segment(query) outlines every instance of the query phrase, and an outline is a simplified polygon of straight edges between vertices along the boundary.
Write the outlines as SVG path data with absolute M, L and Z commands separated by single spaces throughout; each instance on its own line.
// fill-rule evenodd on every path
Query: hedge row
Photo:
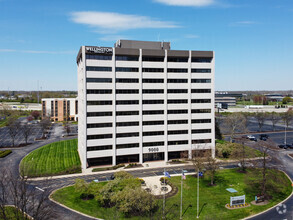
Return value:
M 4 158 L 5 157 L 11 153 L 13 152 L 10 150 L 3 150 L 5 151 L 0 151 L 0 158 Z

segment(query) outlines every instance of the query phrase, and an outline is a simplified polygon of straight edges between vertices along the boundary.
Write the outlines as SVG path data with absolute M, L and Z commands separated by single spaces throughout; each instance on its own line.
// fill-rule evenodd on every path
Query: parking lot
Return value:
M 12 139 L 9 133 L 9 129 L 6 127 L 2 127 L 4 128 L 0 128 L 0 147 L 5 147 L 12 146 Z M 29 135 L 28 139 L 28 143 L 30 143 L 34 142 L 35 138 L 41 138 L 42 136 L 42 132 L 40 126 L 37 124 L 32 124 L 32 131 L 31 135 Z M 15 146 L 17 146 L 21 144 L 25 144 L 25 138 L 21 130 L 21 128 L 19 128 L 16 136 L 14 142 L 15 142 Z

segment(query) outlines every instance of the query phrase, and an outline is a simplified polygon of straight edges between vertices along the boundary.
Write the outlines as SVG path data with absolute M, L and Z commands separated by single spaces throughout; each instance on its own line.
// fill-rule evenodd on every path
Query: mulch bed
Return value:
M 165 198 L 168 198 L 173 196 L 177 194 L 178 190 L 179 189 L 175 186 L 173 185 L 169 185 L 173 188 L 172 189 L 169 193 L 165 194 Z M 155 195 L 154 197 L 157 199 L 163 199 L 164 197 L 164 195 Z

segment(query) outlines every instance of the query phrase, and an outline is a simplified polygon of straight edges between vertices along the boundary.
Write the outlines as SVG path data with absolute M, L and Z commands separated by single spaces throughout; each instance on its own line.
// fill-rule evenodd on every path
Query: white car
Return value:
M 254 165 L 252 163 L 248 162 L 244 162 L 245 167 L 253 167 Z M 238 163 L 238 167 L 242 167 L 242 164 L 240 163 Z

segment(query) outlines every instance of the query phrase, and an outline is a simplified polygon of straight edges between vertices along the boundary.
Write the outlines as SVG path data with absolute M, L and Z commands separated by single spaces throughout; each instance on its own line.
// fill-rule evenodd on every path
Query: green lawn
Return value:
M 5 215 L 6 219 L 12 219 L 10 220 L 19 219 L 25 219 L 23 220 L 30 219 L 25 216 L 23 216 L 22 212 L 18 210 L 14 207 L 10 206 L 5 206 Z M 5 219 L 2 212 L 0 212 L 0 219 Z
M 40 148 L 33 151 L 25 157 L 22 161 L 20 165 L 20 169 L 22 173 L 22 175 L 30 177 L 57 175 L 81 172 L 81 165 L 79 155 L 77 149 L 77 138 L 72 140 L 68 140 L 52 143 L 44 146 Z
M 219 170 L 216 179 L 216 186 L 209 186 L 209 179 L 200 179 L 200 219 L 221 219 L 225 220 L 240 219 L 267 209 L 273 206 L 290 195 L 292 189 L 290 180 L 281 172 L 277 171 L 273 171 L 276 175 L 280 175 L 284 179 L 286 184 L 280 186 L 282 192 L 273 194 L 269 204 L 262 206 L 256 206 L 252 205 L 246 208 L 231 210 L 226 209 L 224 205 L 230 202 L 230 196 L 246 195 L 246 202 L 250 202 L 254 200 L 255 194 L 250 192 L 244 182 L 246 174 L 240 173 L 235 169 L 231 169 L 227 170 Z M 71 208 L 92 216 L 105 219 L 114 219 L 116 215 L 121 219 L 125 219 L 122 214 L 117 212 L 114 207 L 110 208 L 106 208 L 100 207 L 95 199 L 85 201 L 80 198 L 80 194 L 76 193 L 73 186 L 70 186 L 56 191 L 52 196 L 53 199 Z M 183 219 L 196 219 L 196 193 L 197 179 L 192 176 L 187 176 L 186 180 L 184 180 L 183 189 Z M 178 187 L 178 193 L 173 197 L 166 199 L 166 205 L 167 219 L 179 219 L 180 201 L 180 191 L 181 187 L 180 182 L 180 177 L 171 177 L 171 182 Z M 162 211 L 162 206 L 163 200 L 158 200 L 159 208 L 154 214 L 154 216 L 160 218 Z M 229 193 L 225 188 L 232 188 L 237 189 L 238 193 Z M 131 219 L 150 219 L 150 217 L 136 217 L 128 218 Z M 105 183 L 96 183 L 99 184 L 107 184 Z

